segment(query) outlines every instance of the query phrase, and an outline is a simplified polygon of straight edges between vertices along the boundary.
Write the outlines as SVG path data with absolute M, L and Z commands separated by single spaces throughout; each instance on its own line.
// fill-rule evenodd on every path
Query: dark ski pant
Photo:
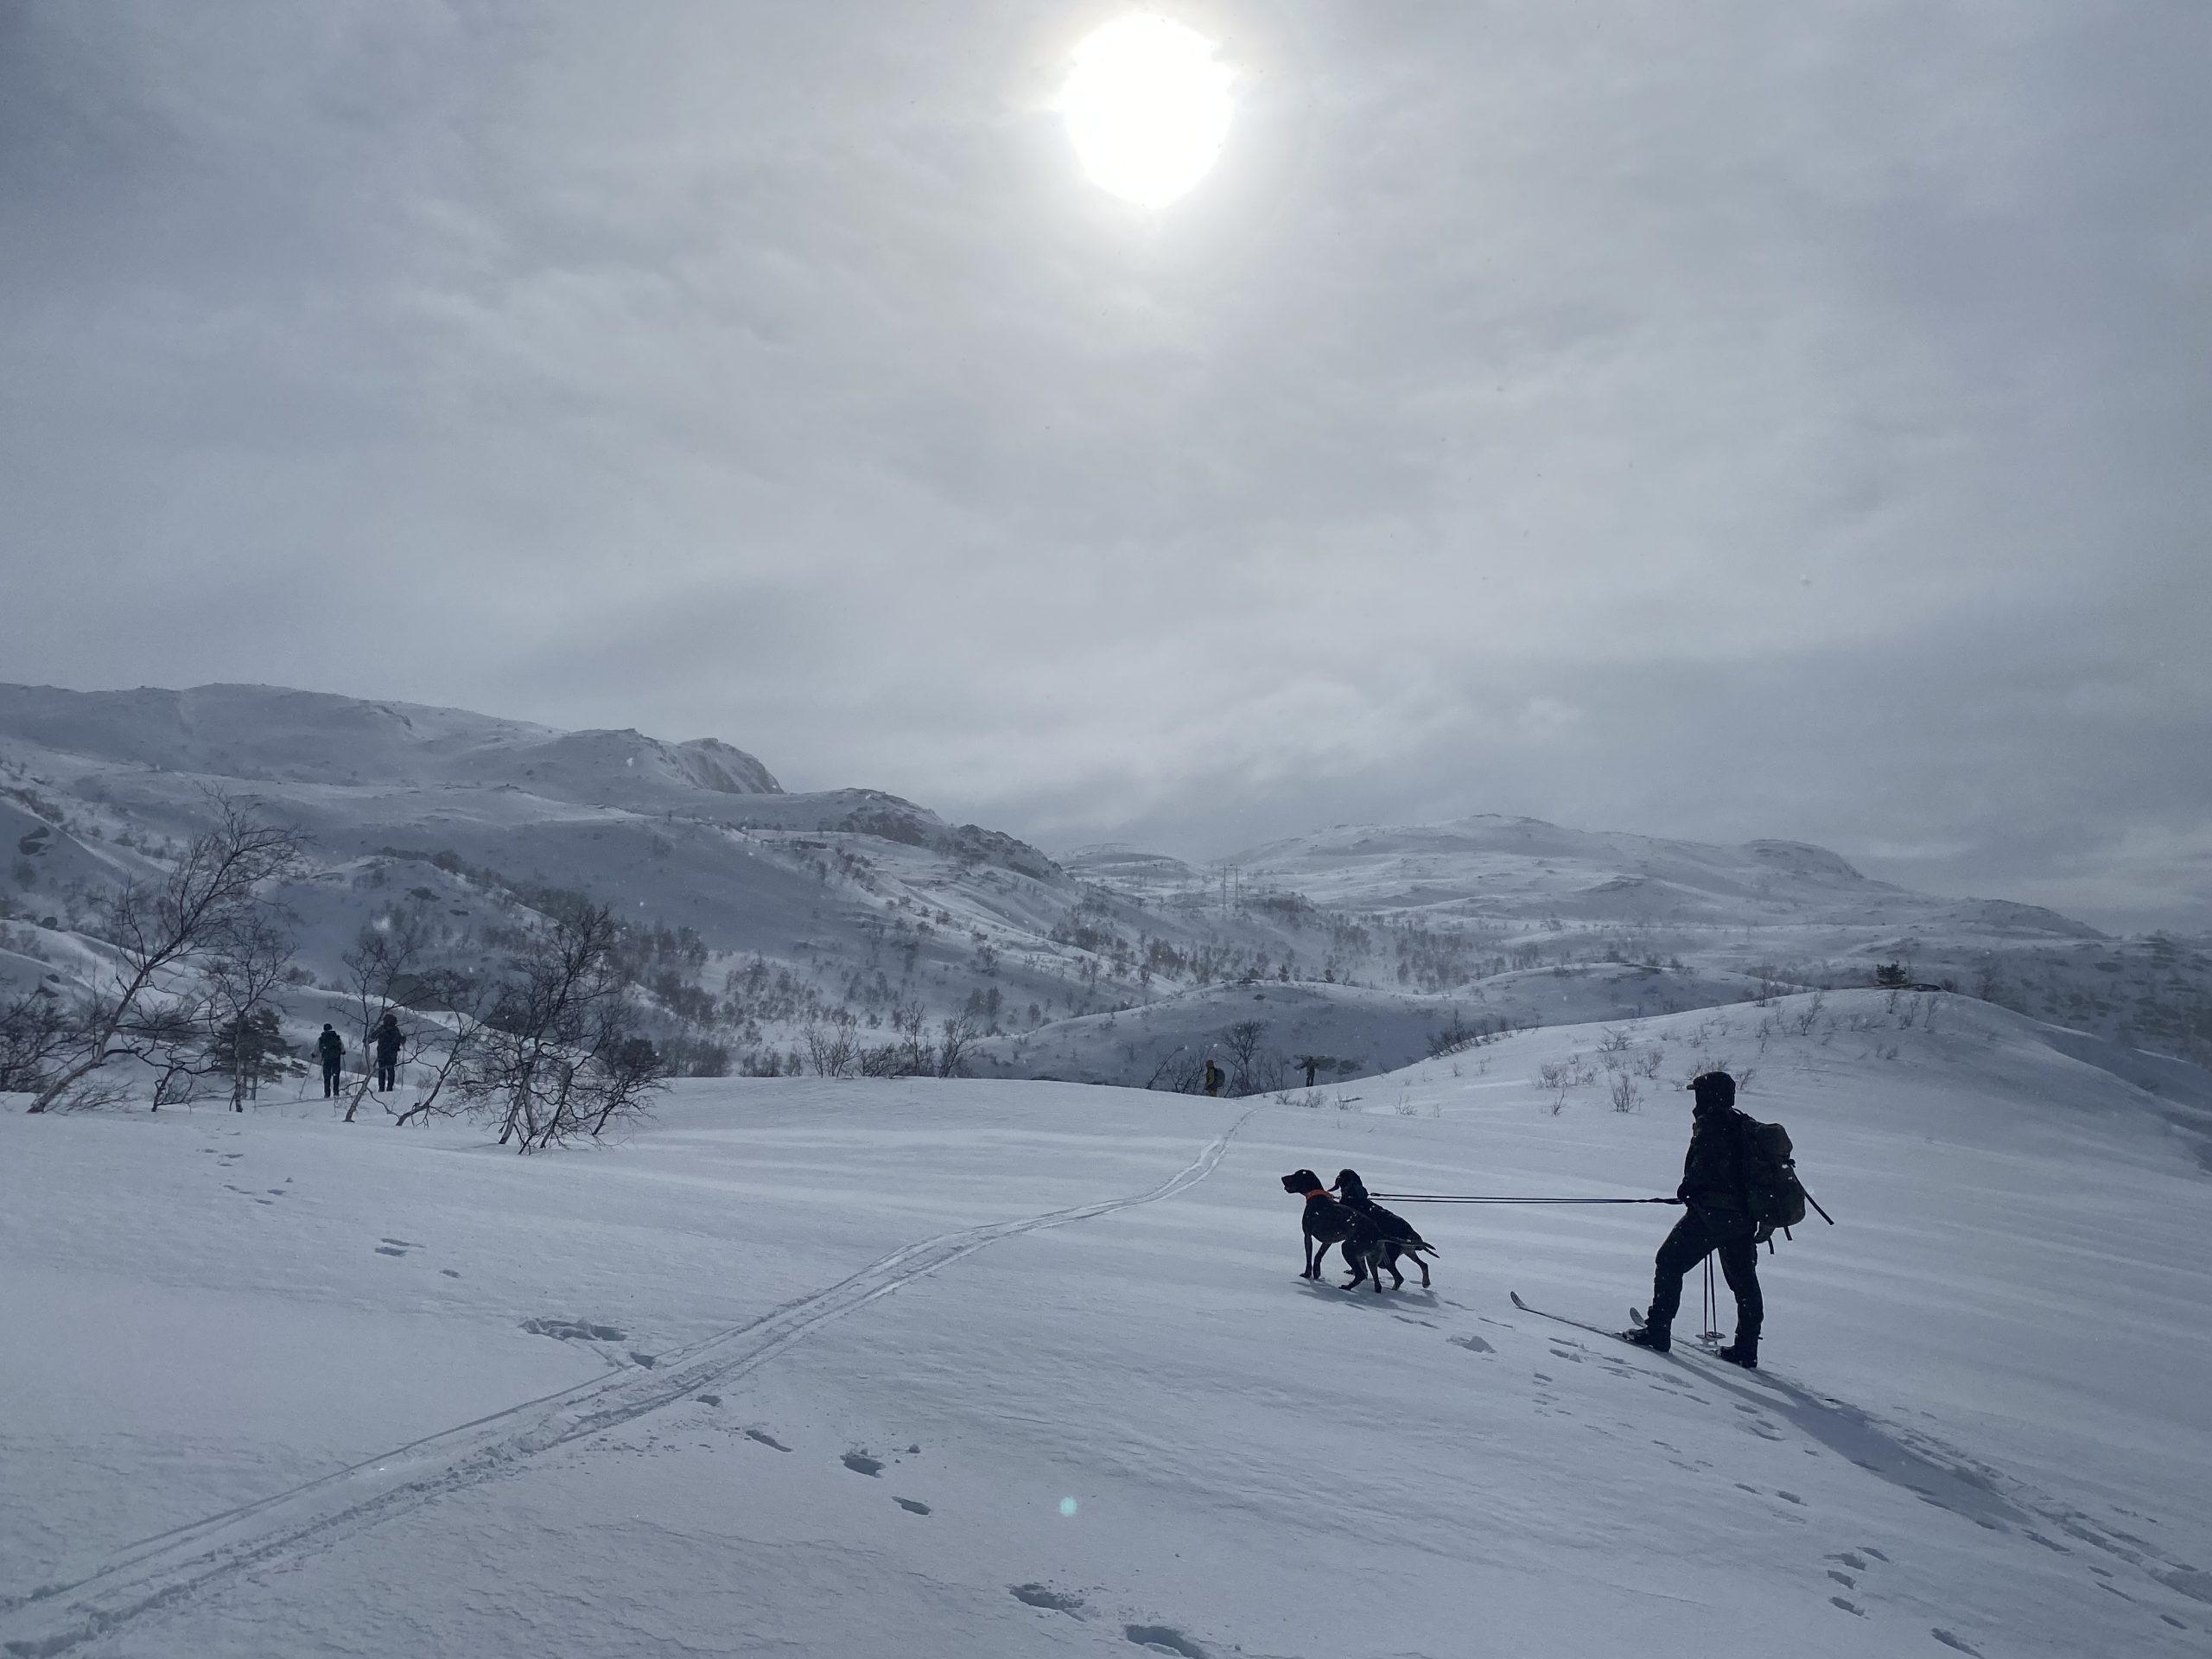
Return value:
M 1763 1298 L 1757 1275 L 1757 1247 L 1753 1240 L 1754 1226 L 1749 1217 L 1707 1211 L 1690 1207 L 1662 1243 L 1656 1258 L 1654 1290 L 1647 1324 L 1662 1329 L 1669 1327 L 1678 1311 L 1684 1277 L 1712 1254 L 1717 1253 L 1723 1273 L 1738 1304 L 1737 1340 L 1756 1343 L 1763 1325 Z
M 396 1087 L 397 1057 L 386 1057 L 379 1054 L 377 1063 L 377 1088 L 379 1092 L 390 1090 Z
M 338 1064 L 325 1061 L 322 1074 L 325 1097 L 333 1097 L 340 1094 L 340 1067 Z

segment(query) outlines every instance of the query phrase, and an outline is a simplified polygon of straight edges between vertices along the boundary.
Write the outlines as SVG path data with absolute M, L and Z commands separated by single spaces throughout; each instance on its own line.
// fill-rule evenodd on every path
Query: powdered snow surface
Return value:
M 1962 999 L 1835 995 L 1800 1033 L 1803 999 L 1615 1027 L 1541 1030 L 1365 1082 L 1349 1111 L 1012 1082 L 721 1081 L 680 1084 L 653 1124 L 619 1147 L 518 1160 L 464 1125 L 421 1131 L 330 1123 L 321 1104 L 0 1121 L 0 1634 L 11 1652 L 132 1656 L 1040 1655 L 2202 1655 L 2212 1616 L 2212 1391 L 2206 1390 L 2212 1185 L 2155 1099 L 2052 1046 L 2043 1027 Z M 1442 1249 L 1433 1294 L 1308 1287 L 1284 1172 L 1357 1166 L 1375 1191 L 1631 1196 L 1671 1192 L 1688 1122 L 1682 1076 L 1722 1058 L 1752 1075 L 1745 1107 L 1792 1128 L 1809 1185 L 1835 1216 L 1765 1257 L 1768 1371 L 1745 1376 L 1695 1350 L 1662 1358 L 1514 1308 L 1507 1295 L 1609 1326 L 1642 1300 L 1669 1208 L 1402 1208 Z M 1579 1069 L 1640 1084 L 1637 1110 L 1618 1114 Z

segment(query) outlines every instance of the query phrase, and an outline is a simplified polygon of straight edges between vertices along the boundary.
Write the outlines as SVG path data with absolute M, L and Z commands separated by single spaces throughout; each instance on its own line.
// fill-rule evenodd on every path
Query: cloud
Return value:
M 44 3 L 0 12 L 0 483 L 8 502 L 6 676 L 87 685 L 254 678 L 739 741 L 798 785 L 874 784 L 1051 841 L 1154 836 L 1198 854 L 1331 820 L 1526 810 L 1605 827 L 1963 849 L 1892 865 L 2004 897 L 2058 892 L 2094 919 L 2196 914 L 2212 784 L 2193 763 L 2212 702 L 2201 651 L 2212 404 L 2212 129 L 2192 86 L 2212 25 L 2186 9 L 1729 7 L 1698 13 L 1208 3 L 1189 12 L 1243 67 L 1245 101 L 1217 173 L 1170 213 L 1148 217 L 1088 187 L 1045 105 L 1060 53 L 1094 14 L 1027 3 L 500 7 L 423 0 L 202 10 Z

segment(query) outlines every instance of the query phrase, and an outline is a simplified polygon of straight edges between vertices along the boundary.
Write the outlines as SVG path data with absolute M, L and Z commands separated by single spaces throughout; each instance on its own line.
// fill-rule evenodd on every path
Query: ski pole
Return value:
M 1801 1182 L 1798 1188 L 1802 1195 L 1823 1220 L 1832 1226 L 1836 1224 L 1833 1218 L 1810 1193 L 1803 1189 Z

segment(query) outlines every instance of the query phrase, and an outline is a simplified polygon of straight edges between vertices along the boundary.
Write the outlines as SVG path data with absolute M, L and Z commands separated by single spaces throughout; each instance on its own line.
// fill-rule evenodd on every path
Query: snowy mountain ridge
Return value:
M 60 753 L 251 782 L 363 785 L 507 785 L 556 798 L 607 804 L 662 786 L 741 795 L 784 793 L 781 786 L 758 759 L 715 738 L 670 744 L 631 730 L 571 732 L 455 709 L 256 685 L 210 684 L 182 690 L 152 689 L 92 693 L 0 683 L 0 732 Z
M 1423 826 L 1348 825 L 1268 842 L 1211 867 L 1125 846 L 1084 849 L 1057 861 L 1017 838 L 864 788 L 791 794 L 753 755 L 714 738 L 671 743 L 632 731 L 569 731 L 455 710 L 254 685 L 89 693 L 0 685 L 0 846 L 13 849 L 0 885 L 0 986 L 45 980 L 60 990 L 98 964 L 97 901 L 120 880 L 149 873 L 205 819 L 210 788 L 248 798 L 313 838 L 313 869 L 284 896 L 301 924 L 300 1020 L 328 1017 L 311 991 L 335 983 L 340 954 L 368 920 L 398 906 L 423 906 L 465 957 L 549 888 L 592 893 L 636 921 L 696 940 L 664 1013 L 666 1033 L 742 1070 L 815 1064 L 803 1038 L 810 1022 L 847 1021 L 862 1047 L 902 1008 L 970 1018 L 985 1038 L 974 1063 L 984 1073 L 1175 1087 L 1239 1027 L 1268 1027 L 1236 1086 L 1254 1090 L 1303 1077 L 1300 1055 L 1322 1055 L 1344 1076 L 1403 1065 L 1459 1031 L 1648 1015 L 1756 998 L 1794 987 L 1866 984 L 1883 963 L 2093 1034 L 2200 1064 L 2212 1056 L 2212 956 L 2175 940 L 2120 940 L 2034 906 L 1933 897 L 1868 879 L 1829 849 L 1771 839 L 1726 847 L 1484 815 Z
M 2096 929 L 2042 907 L 1993 901 L 1940 899 L 1869 879 L 1831 849 L 1798 842 L 1762 839 L 1732 847 L 1616 832 L 1584 832 L 1535 819 L 1486 814 L 1421 826 L 1345 825 L 1257 846 L 1225 860 L 1250 880 L 1290 887 L 1316 902 L 1365 909 L 1419 909 L 1492 915 L 1556 915 L 1663 921 L 1903 923 L 1951 914 L 1988 929 L 2090 939 L 2103 938 Z

